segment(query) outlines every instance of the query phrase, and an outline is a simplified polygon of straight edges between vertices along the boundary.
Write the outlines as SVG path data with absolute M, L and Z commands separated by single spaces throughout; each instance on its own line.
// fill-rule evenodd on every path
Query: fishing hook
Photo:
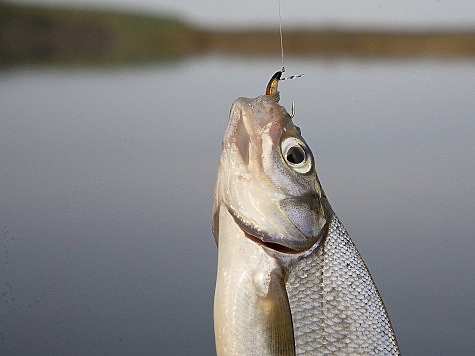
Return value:
M 275 94 L 278 90 L 278 84 L 279 80 L 281 80 L 282 73 L 285 72 L 285 68 L 283 66 L 281 70 L 276 72 L 271 78 L 267 85 L 266 90 L 266 95 L 270 95 Z
M 288 77 L 290 78 L 281 78 L 283 73 L 284 71 L 285 73 L 285 69 L 283 66 L 281 70 L 276 72 L 271 78 L 266 88 L 266 95 L 272 95 L 276 93 L 277 93 L 279 80 L 292 79 L 294 78 L 292 77 L 300 77 L 303 75 Z M 291 118 L 293 119 L 295 115 L 295 103 L 296 102 L 292 101 L 291 108 Z

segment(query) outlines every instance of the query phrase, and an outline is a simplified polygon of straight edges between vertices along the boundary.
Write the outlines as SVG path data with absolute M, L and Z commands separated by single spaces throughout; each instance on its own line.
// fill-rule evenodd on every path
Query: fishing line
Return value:
M 282 66 L 281 73 L 285 72 L 284 56 L 283 37 L 282 25 L 281 6 L 281 2 L 282 1 L 278 0 L 279 21 L 279 28 L 280 40 L 281 54 Z M 279 79 L 282 81 L 288 79 L 293 79 L 302 77 L 305 74 L 301 74 L 297 75 L 292 75 L 286 78 L 282 77 Z
M 282 22 L 281 9 L 281 5 L 280 0 L 278 0 L 279 19 L 279 24 L 280 42 L 281 49 L 282 65 L 282 72 L 284 72 L 285 71 L 284 58 L 283 38 L 282 29 Z

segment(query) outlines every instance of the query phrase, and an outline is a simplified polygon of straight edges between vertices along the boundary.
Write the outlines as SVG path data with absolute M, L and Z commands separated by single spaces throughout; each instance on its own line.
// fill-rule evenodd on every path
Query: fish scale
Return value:
M 328 234 L 310 256 L 300 259 L 289 268 L 286 286 L 293 320 L 296 354 L 356 354 L 399 355 L 397 343 L 391 327 L 390 321 L 379 293 L 361 256 L 338 218 L 334 216 L 330 224 Z

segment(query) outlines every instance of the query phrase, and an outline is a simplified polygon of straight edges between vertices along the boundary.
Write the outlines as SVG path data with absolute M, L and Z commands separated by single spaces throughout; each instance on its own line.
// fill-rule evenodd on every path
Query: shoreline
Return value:
M 49 64 L 88 65 L 172 61 L 182 58 L 210 53 L 227 56 L 269 56 L 280 55 L 280 39 L 278 29 L 252 28 L 236 30 L 216 30 L 194 27 L 176 17 L 164 15 L 147 15 L 115 11 L 31 5 L 16 5 L 0 1 L 0 66 L 9 67 L 24 64 Z M 475 59 L 475 30 L 409 30 L 326 28 L 301 28 L 291 27 L 284 32 L 283 43 L 287 56 L 312 57 L 409 58 L 450 58 Z

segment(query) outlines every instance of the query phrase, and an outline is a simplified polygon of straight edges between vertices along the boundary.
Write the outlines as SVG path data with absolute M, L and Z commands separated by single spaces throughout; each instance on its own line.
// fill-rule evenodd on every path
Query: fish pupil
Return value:
M 305 153 L 301 147 L 297 146 L 292 146 L 288 151 L 286 157 L 288 162 L 292 163 L 293 164 L 299 164 L 303 162 L 305 158 Z

